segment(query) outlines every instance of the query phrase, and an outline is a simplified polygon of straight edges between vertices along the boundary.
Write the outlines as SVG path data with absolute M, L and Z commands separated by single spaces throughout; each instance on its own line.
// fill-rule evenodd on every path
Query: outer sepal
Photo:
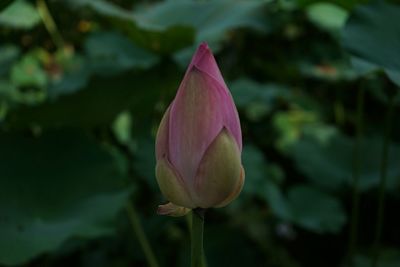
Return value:
M 173 217 L 180 217 L 185 215 L 192 210 L 184 207 L 178 206 L 170 202 L 168 203 L 163 205 L 159 205 L 157 210 L 157 214 L 161 215 L 165 215 Z
M 190 196 L 190 194 L 185 185 L 182 179 L 179 175 L 169 163 L 167 159 L 165 158 L 157 160 L 156 171 L 156 178 L 160 189 L 166 199 L 177 205 L 189 208 L 194 208 L 196 207 Z
M 198 207 L 207 208 L 225 205 L 231 201 L 240 193 L 244 180 L 244 173 L 241 161 L 239 148 L 235 140 L 229 132 L 224 128 L 210 145 L 205 154 L 199 166 L 195 180 L 195 198 L 194 200 Z

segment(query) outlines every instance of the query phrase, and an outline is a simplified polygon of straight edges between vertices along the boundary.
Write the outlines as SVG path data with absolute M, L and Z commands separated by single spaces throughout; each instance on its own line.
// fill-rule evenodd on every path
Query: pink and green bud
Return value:
M 225 83 L 214 58 L 206 43 L 202 43 L 194 55 L 179 88 L 176 96 L 164 115 L 159 127 L 156 140 L 156 157 L 157 161 L 156 172 L 157 181 L 163 194 L 171 203 L 160 206 L 158 212 L 162 214 L 178 216 L 186 213 L 188 209 L 199 208 L 221 207 L 226 205 L 238 196 L 243 186 L 244 180 L 244 172 L 241 162 L 242 138 L 239 117 L 231 95 Z

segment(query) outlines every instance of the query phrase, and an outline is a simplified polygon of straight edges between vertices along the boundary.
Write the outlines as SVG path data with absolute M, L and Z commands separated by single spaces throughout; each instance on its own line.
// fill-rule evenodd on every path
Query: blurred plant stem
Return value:
M 126 206 L 127 213 L 131 223 L 132 228 L 136 236 L 145 255 L 148 265 L 148 266 L 153 267 L 159 267 L 157 260 L 148 240 L 141 224 L 137 213 L 132 203 L 128 203 L 127 208 Z
M 37 9 L 40 16 L 42 20 L 44 25 L 49 33 L 54 43 L 57 47 L 59 49 L 63 48 L 64 46 L 64 42 L 62 37 L 49 10 L 45 1 L 46 0 L 37 0 Z
M 381 237 L 384 218 L 384 210 L 386 185 L 387 175 L 387 171 L 389 151 L 391 130 L 392 126 L 392 119 L 394 110 L 395 102 L 395 96 L 389 100 L 389 105 L 387 111 L 384 136 L 383 143 L 381 164 L 380 171 L 380 182 L 378 194 L 378 198 L 377 221 L 375 235 L 374 248 L 372 262 L 372 267 L 377 267 L 379 259 L 380 247 L 380 241 Z
M 205 265 L 205 257 L 203 247 L 203 239 L 204 221 L 204 217 L 205 209 L 198 208 L 192 211 L 192 218 L 191 241 L 191 266 L 194 267 L 204 267 Z
M 352 203 L 351 222 L 349 235 L 348 262 L 349 266 L 351 267 L 354 265 L 353 258 L 357 242 L 357 236 L 359 212 L 359 182 L 361 163 L 361 152 L 360 150 L 363 132 L 364 106 L 365 91 L 363 83 L 360 85 L 357 96 L 356 138 L 354 143 L 353 154 L 353 174 L 352 197 Z

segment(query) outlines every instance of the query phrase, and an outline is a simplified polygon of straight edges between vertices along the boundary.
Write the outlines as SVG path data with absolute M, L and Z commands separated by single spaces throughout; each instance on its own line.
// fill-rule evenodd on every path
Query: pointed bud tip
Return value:
M 198 47 L 193 58 L 192 63 L 191 65 L 194 66 L 198 64 L 203 58 L 204 56 L 208 54 L 209 56 L 213 54 L 212 53 L 207 43 L 206 42 L 202 42 Z
M 200 43 L 199 48 L 200 49 L 208 49 L 209 51 L 209 47 L 207 43 L 207 42 L 204 41 Z

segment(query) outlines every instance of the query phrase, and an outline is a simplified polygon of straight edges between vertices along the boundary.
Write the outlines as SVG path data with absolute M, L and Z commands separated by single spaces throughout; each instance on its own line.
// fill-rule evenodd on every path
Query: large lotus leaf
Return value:
M 29 29 L 37 25 L 40 21 L 40 17 L 37 11 L 34 6 L 30 3 L 26 1 L 21 0 L 17 0 L 10 4 L 9 5 L 10 1 L 5 1 L 5 3 L 1 2 L 0 6 L 7 5 L 4 10 L 1 11 L 0 16 L 0 26 L 10 27 L 18 29 Z
M 133 152 L 136 158 L 133 164 L 133 166 L 139 177 L 141 177 L 151 188 L 155 192 L 159 193 L 159 188 L 155 176 L 155 171 L 154 169 L 156 164 L 154 146 L 155 141 L 150 138 L 142 138 L 137 140 L 136 139 L 137 143 L 136 147 Z
M 106 17 L 117 29 L 125 34 L 137 44 L 148 49 L 156 51 L 160 53 L 169 53 L 183 48 L 193 43 L 194 37 L 194 31 L 192 28 L 182 25 L 171 26 L 166 29 L 147 28 L 143 28 L 139 26 L 140 23 L 135 15 L 131 11 L 123 9 L 110 2 L 99 0 L 72 0 L 67 3 L 73 6 L 86 6 L 88 7 L 100 15 Z M 173 16 L 177 16 L 176 12 Z
M 85 56 L 81 55 L 68 48 L 58 51 L 55 55 L 57 62 L 62 70 L 58 77 L 52 80 L 48 89 L 49 96 L 53 98 L 72 93 L 84 88 L 88 83 L 91 76 L 98 74 L 104 76 L 110 76 L 119 74 L 122 72 L 134 69 L 147 69 L 158 63 L 158 57 L 140 47 L 135 46 L 129 39 L 118 33 L 112 32 L 97 32 L 88 36 L 84 43 L 85 51 Z
M 243 149 L 243 163 L 246 173 L 246 180 L 242 194 L 251 196 L 255 196 L 266 201 L 275 215 L 282 219 L 287 220 L 291 217 L 288 205 L 286 199 L 281 190 L 278 184 L 283 181 L 283 171 L 277 166 L 267 162 L 261 151 L 256 147 L 252 145 L 245 145 Z
M 319 141 L 313 138 L 304 138 L 292 146 L 290 150 L 298 169 L 309 179 L 320 186 L 331 189 L 337 189 L 343 186 L 348 186 L 352 184 L 353 163 L 354 155 L 354 140 L 342 135 L 338 134 L 323 142 Z M 382 147 L 381 138 L 376 137 L 363 140 L 360 146 L 360 174 L 359 185 L 362 190 L 367 190 L 377 185 L 379 181 L 380 173 L 379 175 Z M 393 143 L 390 147 L 387 188 L 392 188 L 399 183 L 400 171 L 400 166 L 397 161 L 400 157 L 400 146 Z
M 354 70 L 360 75 L 365 75 L 370 74 L 379 70 L 382 70 L 382 67 L 352 55 L 351 59 L 351 63 Z M 390 96 L 384 89 L 383 91 L 381 86 L 371 86 L 369 88 L 372 94 L 379 100 L 387 104 L 390 100 Z M 400 87 L 400 71 L 395 71 L 384 69 L 384 71 L 390 80 L 395 84 Z M 398 103 L 397 100 L 395 100 L 395 103 Z M 400 94 L 398 94 L 399 99 L 400 98 Z
M 238 27 L 247 27 L 259 29 L 263 29 L 264 27 L 262 16 L 262 7 L 267 1 L 257 1 L 253 0 L 247 1 L 233 1 L 229 0 L 213 1 L 208 2 L 204 1 L 193 1 L 179 0 L 177 1 L 166 1 L 144 10 L 138 10 L 135 14 L 136 20 L 139 26 L 145 29 L 150 29 L 165 30 L 172 26 L 183 25 L 193 27 L 196 31 L 196 40 L 201 41 L 206 40 L 211 42 L 216 39 L 222 39 L 227 31 Z
M 396 23 L 400 15 L 400 6 L 387 3 L 384 1 L 375 1 L 370 4 L 357 7 L 352 13 L 343 30 L 343 43 L 345 48 L 354 56 L 385 70 L 390 78 L 396 83 L 400 84 L 399 80 L 400 72 L 400 23 Z
M 116 168 L 112 157 L 104 150 L 82 133 L 64 131 L 47 133 L 37 138 L 25 136 L 18 134 L 0 134 L 0 168 L 1 172 L 0 181 L 0 263 L 8 265 L 21 264 L 42 253 L 57 250 L 64 241 L 74 237 L 91 238 L 111 233 L 113 229 L 111 222 L 116 214 L 126 202 L 129 191 L 124 189 L 121 175 Z
M 322 233 L 326 232 L 335 233 L 341 230 L 346 220 L 345 214 L 340 203 L 337 199 L 330 195 L 321 191 L 315 187 L 304 185 L 290 187 L 287 196 L 284 193 L 279 185 L 283 178 L 283 173 L 272 164 L 266 161 L 262 153 L 257 147 L 250 145 L 245 145 L 243 151 L 243 164 L 246 171 L 246 180 L 242 194 L 245 196 L 255 196 L 265 201 L 269 206 L 273 214 L 278 218 L 284 221 L 290 222 L 301 227 L 317 233 Z
M 81 5 L 87 5 L 100 14 L 110 18 L 116 26 L 139 44 L 153 50 L 161 52 L 168 52 L 177 51 L 189 46 L 195 42 L 205 41 L 216 43 L 223 40 L 227 33 L 234 28 L 243 27 L 248 27 L 263 30 L 265 26 L 263 22 L 262 9 L 267 1 L 233 1 L 229 0 L 215 1 L 187 1 L 183 0 L 173 1 L 166 1 L 144 7 L 138 8 L 132 12 L 118 7 L 108 2 L 100 0 L 92 1 L 75 1 L 73 3 Z
M 317 3 L 328 3 L 337 5 L 347 9 L 351 9 L 361 3 L 365 3 L 369 1 L 367 0 L 297 0 L 298 5 L 299 5 L 302 7 L 308 6 Z
M 125 110 L 132 110 L 136 124 L 141 120 L 147 120 L 141 125 L 151 127 L 148 121 L 148 116 L 152 115 L 154 111 L 154 107 L 158 100 L 160 95 L 167 90 L 174 89 L 178 86 L 178 79 L 179 71 L 172 65 L 164 69 L 154 69 L 151 71 L 139 71 L 126 73 L 109 77 L 92 79 L 85 89 L 72 94 L 64 95 L 51 102 L 49 101 L 37 106 L 23 106 L 9 112 L 6 121 L 7 126 L 11 128 L 26 128 L 32 125 L 38 125 L 45 128 L 51 128 L 63 126 L 84 127 L 95 127 L 109 125 L 119 113 Z M 141 131 L 147 127 L 140 127 L 135 131 Z
M 245 111 L 245 115 L 251 120 L 256 121 L 262 119 L 266 115 L 267 115 L 275 109 L 281 104 L 293 99 L 292 92 L 287 88 L 279 84 L 261 84 L 251 80 L 242 78 L 231 83 L 229 87 L 236 104 L 239 109 L 243 109 Z
M 117 73 L 128 69 L 135 68 L 145 69 L 150 67 L 157 63 L 158 59 L 155 55 L 135 45 L 127 38 L 120 34 L 113 32 L 98 32 L 89 36 L 85 42 L 85 49 L 90 61 L 91 68 L 96 72 L 104 75 Z
M 346 221 L 346 215 L 339 201 L 335 198 L 313 187 L 303 185 L 290 188 L 288 195 L 291 211 L 292 209 L 292 220 L 297 224 L 309 230 L 320 233 L 325 232 L 338 233 Z
M 374 63 L 372 63 L 364 59 L 362 59 L 356 56 L 352 56 L 351 59 L 351 64 L 355 72 L 359 75 L 364 75 L 381 70 L 383 70 L 391 81 L 398 86 L 400 86 L 400 71 L 387 69 L 383 68 L 380 66 Z M 387 103 L 389 99 L 388 98 L 384 91 L 380 89 L 380 91 L 376 90 L 373 93 L 376 95 L 380 95 L 380 100 L 382 100 Z
M 270 177 L 266 177 L 267 169 L 267 163 L 265 158 L 261 151 L 256 147 L 252 145 L 245 145 L 243 148 L 242 159 L 243 163 L 246 173 L 246 182 L 243 189 L 243 193 L 253 195 L 259 196 L 263 196 L 265 192 L 265 186 L 269 181 Z
M 149 12 L 142 17 L 146 27 L 164 27 L 164 25 L 186 25 L 195 30 L 194 45 L 178 52 L 174 56 L 177 63 L 184 67 L 188 64 L 192 55 L 195 51 L 198 44 L 203 41 L 207 41 L 215 54 L 221 47 L 221 43 L 226 39 L 231 31 L 238 28 L 250 28 L 264 33 L 270 30 L 270 25 L 265 18 L 263 8 L 269 1 L 256 1 L 252 0 L 248 1 L 238 0 L 233 1 L 229 0 L 213 1 L 191 1 L 179 0 L 177 1 L 167 1 L 153 9 L 149 9 Z M 179 10 L 180 16 L 174 16 L 175 10 Z M 152 24 L 147 24 L 149 20 Z

